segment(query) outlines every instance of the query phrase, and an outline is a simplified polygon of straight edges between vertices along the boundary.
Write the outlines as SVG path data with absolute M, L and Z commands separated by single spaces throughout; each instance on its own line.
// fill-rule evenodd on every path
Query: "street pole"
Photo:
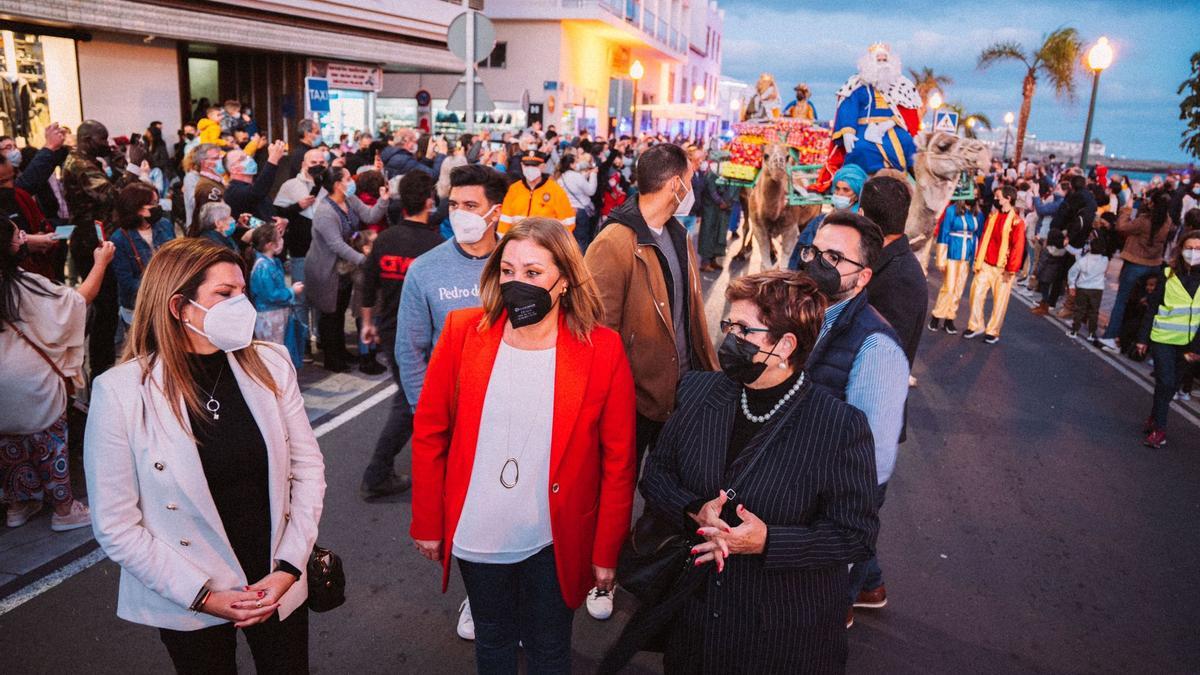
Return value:
M 1006 125 L 1006 132 L 1004 149 L 1003 156 L 1004 162 L 1007 162 L 1008 158 L 1008 148 L 1009 140 L 1011 133 L 1011 125 Z
M 1093 120 L 1097 96 L 1098 84 L 1100 78 L 1101 70 L 1097 68 L 1094 73 L 1093 85 L 1091 93 L 1089 108 L 1083 141 L 1083 146 L 1081 152 L 1080 166 L 1086 176 L 1089 152 L 1089 148 L 1093 125 Z
M 474 129 L 475 109 L 475 68 L 476 64 L 475 41 L 475 13 L 470 7 L 470 0 L 463 0 L 462 5 L 467 13 L 466 32 L 466 89 L 465 93 L 466 109 L 465 132 L 472 133 Z
M 635 78 L 633 81 L 633 95 L 632 106 L 633 126 L 632 135 L 635 139 L 640 132 L 640 125 L 638 117 L 638 112 L 637 108 L 638 104 L 638 82 L 640 78 Z

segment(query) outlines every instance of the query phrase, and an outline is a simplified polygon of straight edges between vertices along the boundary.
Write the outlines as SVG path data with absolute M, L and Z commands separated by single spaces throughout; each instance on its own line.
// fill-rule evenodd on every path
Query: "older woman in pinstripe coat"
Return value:
M 735 279 L 727 291 L 730 309 L 719 354 L 723 373 L 690 373 L 680 385 L 678 408 L 666 425 L 648 461 L 641 487 L 648 508 L 706 537 L 693 551 L 709 572 L 699 592 L 688 597 L 667 638 L 663 665 L 667 673 L 842 673 L 846 660 L 847 564 L 867 559 L 873 551 L 879 524 L 873 494 L 875 482 L 874 443 L 864 414 L 807 383 L 801 367 L 816 341 L 826 302 L 807 275 L 778 271 Z

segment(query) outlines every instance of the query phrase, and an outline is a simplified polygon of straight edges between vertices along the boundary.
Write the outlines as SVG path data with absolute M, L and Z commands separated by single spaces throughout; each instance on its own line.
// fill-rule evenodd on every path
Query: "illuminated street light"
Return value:
M 640 80 L 645 74 L 645 70 L 640 60 L 634 60 L 629 69 L 629 75 L 633 82 L 633 100 L 631 109 L 633 117 L 633 132 L 635 136 L 641 132 L 638 114 L 638 85 Z
M 1089 109 L 1081 153 L 1080 165 L 1086 174 L 1088 158 L 1098 86 L 1101 72 L 1112 64 L 1114 52 L 1106 37 L 1100 37 L 1096 43 L 1088 50 L 1086 57 L 1087 66 L 1093 71 L 1094 75 Z
M 1004 121 L 1006 125 L 1011 125 L 1014 121 L 1015 117 L 1014 113 L 1010 111 L 1006 113 L 1004 117 Z
M 706 91 L 702 85 L 697 85 L 692 92 L 694 100 L 698 103 L 704 100 L 706 95 Z
M 935 111 L 941 108 L 944 103 L 943 96 L 939 90 L 934 90 L 930 95 L 928 99 L 928 107 Z
M 972 116 L 973 117 L 968 117 L 965 123 L 968 128 L 974 128 L 976 124 L 976 118 Z

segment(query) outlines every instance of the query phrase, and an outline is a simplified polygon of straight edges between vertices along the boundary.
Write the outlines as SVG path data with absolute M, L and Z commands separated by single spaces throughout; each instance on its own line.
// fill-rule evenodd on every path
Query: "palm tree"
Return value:
M 986 114 L 978 112 L 967 113 L 962 103 L 948 103 L 944 106 L 948 110 L 954 112 L 958 115 L 963 133 L 966 138 L 975 139 L 978 135 L 976 129 L 980 128 L 992 130 L 992 124 L 989 117 Z
M 1041 44 L 1034 52 L 1026 51 L 1022 45 L 1011 41 L 997 42 L 984 49 L 978 57 L 978 69 L 985 69 L 998 61 L 1013 60 L 1021 62 L 1026 68 L 1022 90 L 1023 99 L 1019 116 L 1014 157 L 1021 160 L 1032 100 L 1036 91 L 1039 76 L 1045 76 L 1055 88 L 1056 97 L 1075 100 L 1075 73 L 1081 64 L 1082 52 L 1082 42 L 1076 29 L 1068 27 L 1061 27 L 1044 36 Z
M 921 100 L 921 106 L 919 110 L 919 119 L 924 120 L 926 115 L 928 98 L 933 91 L 953 84 L 953 80 L 950 76 L 936 74 L 931 67 L 922 67 L 919 71 L 911 68 L 908 71 Z

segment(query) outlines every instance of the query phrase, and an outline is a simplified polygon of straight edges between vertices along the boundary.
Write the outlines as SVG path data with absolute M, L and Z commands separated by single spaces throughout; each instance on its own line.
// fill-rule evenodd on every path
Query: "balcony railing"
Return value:
M 557 0 L 560 7 L 573 9 L 591 7 L 600 7 L 617 17 L 637 27 L 649 37 L 656 40 L 668 48 L 677 51 L 687 51 L 686 34 L 672 27 L 665 18 L 659 17 L 649 10 L 643 10 L 639 0 Z

